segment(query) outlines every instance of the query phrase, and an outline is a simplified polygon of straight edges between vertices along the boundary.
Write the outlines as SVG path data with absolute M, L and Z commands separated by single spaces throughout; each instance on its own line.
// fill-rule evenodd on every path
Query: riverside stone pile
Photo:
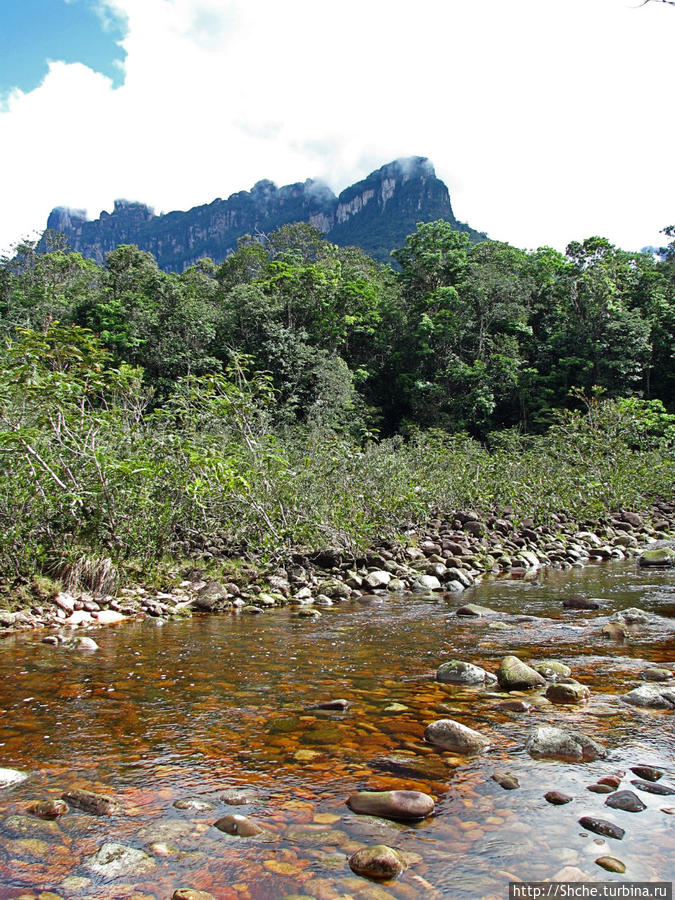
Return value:
M 391 592 L 459 594 L 488 575 L 529 579 L 543 566 L 566 569 L 597 561 L 637 557 L 640 565 L 659 567 L 675 565 L 675 503 L 661 502 L 642 514 L 618 510 L 615 515 L 596 522 L 579 522 L 557 514 L 548 525 L 537 525 L 530 519 L 519 520 L 508 509 L 498 516 L 465 510 L 429 520 L 425 529 L 407 531 L 405 543 L 384 542 L 358 557 L 341 548 L 327 548 L 312 553 L 294 552 L 285 565 L 267 573 L 247 563 L 235 578 L 216 580 L 200 568 L 164 591 L 154 592 L 142 586 L 122 588 L 115 597 L 64 592 L 20 610 L 0 610 L 0 632 L 45 627 L 60 628 L 62 636 L 53 636 L 53 643 L 66 642 L 69 628 L 86 628 L 119 623 L 131 618 L 146 617 L 161 622 L 200 613 L 228 611 L 255 614 L 266 609 L 290 605 L 298 617 L 319 618 L 321 609 L 352 598 L 370 604 Z M 468 605 L 459 614 L 482 616 Z M 574 597 L 568 603 L 574 608 Z

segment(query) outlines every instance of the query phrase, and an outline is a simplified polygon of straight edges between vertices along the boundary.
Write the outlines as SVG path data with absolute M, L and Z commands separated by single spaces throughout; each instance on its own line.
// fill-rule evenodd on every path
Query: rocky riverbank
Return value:
M 602 520 L 579 522 L 559 513 L 549 525 L 537 525 L 530 519 L 518 519 L 507 509 L 500 515 L 484 515 L 469 509 L 431 519 L 424 529 L 408 530 L 399 543 L 383 542 L 358 557 L 343 548 L 327 548 L 314 552 L 292 552 L 285 565 L 269 570 L 247 563 L 240 566 L 224 566 L 217 576 L 212 563 L 176 570 L 171 582 L 161 592 L 140 584 L 125 586 L 114 595 L 36 587 L 29 598 L 15 608 L 0 609 L 0 633 L 37 628 L 57 629 L 43 640 L 56 643 L 72 640 L 72 630 L 90 629 L 139 617 L 151 617 L 159 622 L 200 613 L 230 612 L 255 615 L 275 607 L 293 605 L 299 617 L 321 617 L 321 608 L 349 599 L 398 592 L 458 594 L 485 578 L 503 577 L 531 579 L 543 565 L 561 569 L 584 566 L 587 562 L 637 557 L 641 565 L 675 566 L 675 502 L 660 501 L 642 512 L 620 510 Z

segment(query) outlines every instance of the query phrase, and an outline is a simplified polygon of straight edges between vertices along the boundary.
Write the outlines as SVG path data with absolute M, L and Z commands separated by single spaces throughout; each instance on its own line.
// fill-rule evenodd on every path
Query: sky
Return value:
M 0 7 L 0 251 L 40 233 L 53 206 L 85 208 L 93 219 L 118 198 L 143 201 L 160 212 L 188 208 L 248 188 L 264 177 L 281 184 L 321 177 L 337 192 L 396 157 L 426 155 L 450 189 L 455 216 L 492 237 L 525 248 L 556 247 L 597 234 L 628 250 L 665 243 L 659 230 L 675 222 L 675 170 L 672 162 L 675 128 L 671 108 L 675 7 L 655 0 L 639 7 L 640 0 L 339 0 L 2 0 Z

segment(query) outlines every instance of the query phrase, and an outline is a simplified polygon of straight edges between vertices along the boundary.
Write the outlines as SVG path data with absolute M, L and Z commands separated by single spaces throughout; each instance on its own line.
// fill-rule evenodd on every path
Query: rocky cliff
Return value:
M 152 209 L 141 203 L 117 200 L 112 213 L 102 212 L 97 220 L 88 221 L 83 211 L 57 207 L 49 216 L 47 228 L 64 234 L 72 250 L 103 263 L 106 254 L 120 244 L 132 243 L 153 254 L 162 268 L 168 271 L 181 271 L 206 256 L 219 263 L 236 248 L 238 238 L 245 234 L 268 233 L 289 222 L 307 221 L 319 228 L 328 239 L 340 245 L 357 245 L 381 261 L 388 261 L 391 250 L 402 245 L 418 222 L 445 219 L 478 241 L 486 236 L 455 220 L 447 187 L 437 176 L 429 159 L 414 157 L 394 161 L 372 173 L 364 180 L 346 189 L 337 198 L 325 183 L 311 179 L 279 188 L 269 180 L 258 181 L 252 188 L 189 210 L 156 215 Z

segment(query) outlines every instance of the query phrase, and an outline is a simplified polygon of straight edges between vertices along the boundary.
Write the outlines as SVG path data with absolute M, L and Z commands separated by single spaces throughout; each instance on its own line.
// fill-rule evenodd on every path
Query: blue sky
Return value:
M 124 22 L 120 17 L 102 14 L 101 9 L 91 0 L 2 0 L 0 16 L 0 95 L 6 95 L 9 90 L 17 88 L 23 91 L 30 91 L 36 88 L 48 73 L 48 60 L 58 60 L 70 63 L 81 63 L 111 78 L 115 86 L 122 84 L 124 72 L 121 64 L 126 56 L 118 43 L 124 36 Z
M 343 0 L 332 4 L 315 0 L 0 0 L 0 255 L 14 243 L 41 233 L 53 206 L 84 208 L 94 218 L 120 198 L 145 202 L 160 212 L 208 203 L 267 178 L 281 184 L 321 177 L 337 192 L 397 157 L 428 156 L 449 188 L 456 217 L 495 238 L 528 248 L 547 245 L 562 249 L 570 242 L 598 234 L 627 249 L 663 245 L 660 229 L 675 222 L 675 181 L 669 167 L 675 135 L 672 113 L 664 100 L 672 83 L 675 5 L 637 0 L 399 0 Z

